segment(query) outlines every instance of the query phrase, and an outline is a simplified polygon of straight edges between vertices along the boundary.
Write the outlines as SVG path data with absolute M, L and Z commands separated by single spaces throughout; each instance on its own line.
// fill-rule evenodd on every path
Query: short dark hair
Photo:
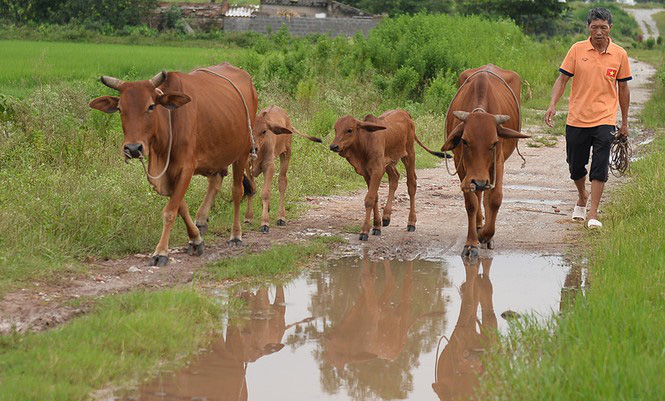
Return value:
M 608 9 L 601 7 L 593 8 L 589 11 L 587 17 L 587 24 L 590 25 L 592 21 L 597 19 L 607 21 L 608 24 L 612 24 L 612 17 L 611 13 Z

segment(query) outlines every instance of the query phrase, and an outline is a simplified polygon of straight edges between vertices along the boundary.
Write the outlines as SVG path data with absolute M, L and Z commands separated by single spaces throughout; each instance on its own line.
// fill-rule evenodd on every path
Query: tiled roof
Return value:
M 290 6 L 310 7 L 323 8 L 327 7 L 328 2 L 320 0 L 261 0 L 261 4 L 269 5 Z
M 258 7 L 256 6 L 233 6 L 226 11 L 225 16 L 230 17 L 250 17 L 257 11 Z

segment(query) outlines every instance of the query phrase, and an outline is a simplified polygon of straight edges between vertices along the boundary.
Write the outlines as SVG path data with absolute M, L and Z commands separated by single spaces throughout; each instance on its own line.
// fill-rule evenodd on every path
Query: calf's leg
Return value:
M 242 243 L 242 231 L 240 221 L 240 205 L 243 195 L 243 186 L 244 168 L 247 162 L 247 158 L 245 156 L 233 163 L 233 183 L 232 188 L 233 210 L 233 223 L 232 230 L 229 242 L 230 244 L 239 245 Z
M 407 177 L 407 187 L 410 200 L 410 210 L 408 220 L 407 231 L 415 231 L 417 218 L 416 219 L 415 203 L 417 184 L 417 178 L 415 170 L 415 153 L 411 153 L 402 159 L 406 169 Z
M 384 209 L 383 208 L 382 224 L 384 227 L 390 224 L 395 192 L 397 188 L 400 175 L 395 166 L 389 165 L 386 169 L 389 179 L 389 190 L 388 195 Z
M 280 197 L 279 202 L 279 207 L 277 225 L 280 226 L 286 226 L 285 200 L 285 196 L 287 188 L 287 182 L 288 184 L 287 175 L 291 155 L 290 151 L 280 154 L 280 158 L 279 185 L 279 193 Z
M 262 207 L 262 214 L 260 231 L 263 233 L 269 233 L 269 214 L 270 206 L 271 186 L 274 174 L 274 163 L 272 163 L 265 168 L 263 173 L 264 177 L 264 181 L 261 193 Z
M 370 227 L 370 220 L 371 214 L 374 210 L 378 210 L 378 191 L 383 171 L 384 170 L 375 168 L 368 173 L 365 177 L 368 187 L 368 191 L 366 195 L 364 203 L 365 207 L 365 219 L 360 234 L 359 239 L 363 241 L 367 241 Z M 380 228 L 380 220 L 378 217 L 378 213 L 375 213 L 375 227 L 377 223 Z
M 244 220 L 244 224 L 250 224 L 253 220 L 254 215 L 253 206 L 253 198 L 254 198 L 253 194 L 248 194 L 250 195 L 246 195 L 247 203 L 247 207 Z M 256 188 L 254 177 L 249 166 L 246 169 L 246 175 L 250 182 L 252 187 Z

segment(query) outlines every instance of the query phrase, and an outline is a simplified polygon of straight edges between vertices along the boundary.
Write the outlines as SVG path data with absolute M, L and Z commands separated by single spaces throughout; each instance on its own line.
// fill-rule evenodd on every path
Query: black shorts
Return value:
M 602 125 L 594 127 L 583 128 L 566 125 L 566 145 L 567 161 L 569 166 L 570 176 L 571 180 L 577 180 L 586 176 L 587 172 L 586 166 L 589 161 L 590 150 L 593 148 L 593 152 L 589 177 L 590 181 L 596 180 L 606 182 L 608 178 L 610 153 L 611 146 L 616 128 L 612 125 Z

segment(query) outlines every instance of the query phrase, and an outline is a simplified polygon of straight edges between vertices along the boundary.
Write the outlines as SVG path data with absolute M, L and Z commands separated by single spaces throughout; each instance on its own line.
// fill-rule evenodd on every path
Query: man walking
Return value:
M 545 121 L 548 126 L 553 127 L 552 119 L 556 113 L 556 104 L 563 94 L 569 78 L 574 76 L 569 102 L 569 111 L 566 124 L 566 150 L 570 176 L 577 188 L 579 194 L 577 203 L 573 212 L 573 220 L 583 221 L 588 218 L 587 227 L 592 228 L 603 227 L 597 216 L 600 200 L 608 177 L 610 150 L 615 132 L 617 108 L 621 109 L 621 126 L 616 134 L 620 136 L 628 136 L 628 115 L 630 99 L 630 92 L 627 82 L 632 78 L 627 54 L 624 49 L 612 42 L 609 35 L 613 26 L 611 12 L 604 8 L 592 8 L 587 16 L 587 20 L 590 37 L 586 40 L 575 43 L 568 52 L 559 70 L 560 74 L 553 86 L 550 105 L 545 114 Z M 586 208 L 588 195 L 585 186 L 590 149 L 593 149 L 589 179 L 591 183 L 591 206 L 588 213 Z

